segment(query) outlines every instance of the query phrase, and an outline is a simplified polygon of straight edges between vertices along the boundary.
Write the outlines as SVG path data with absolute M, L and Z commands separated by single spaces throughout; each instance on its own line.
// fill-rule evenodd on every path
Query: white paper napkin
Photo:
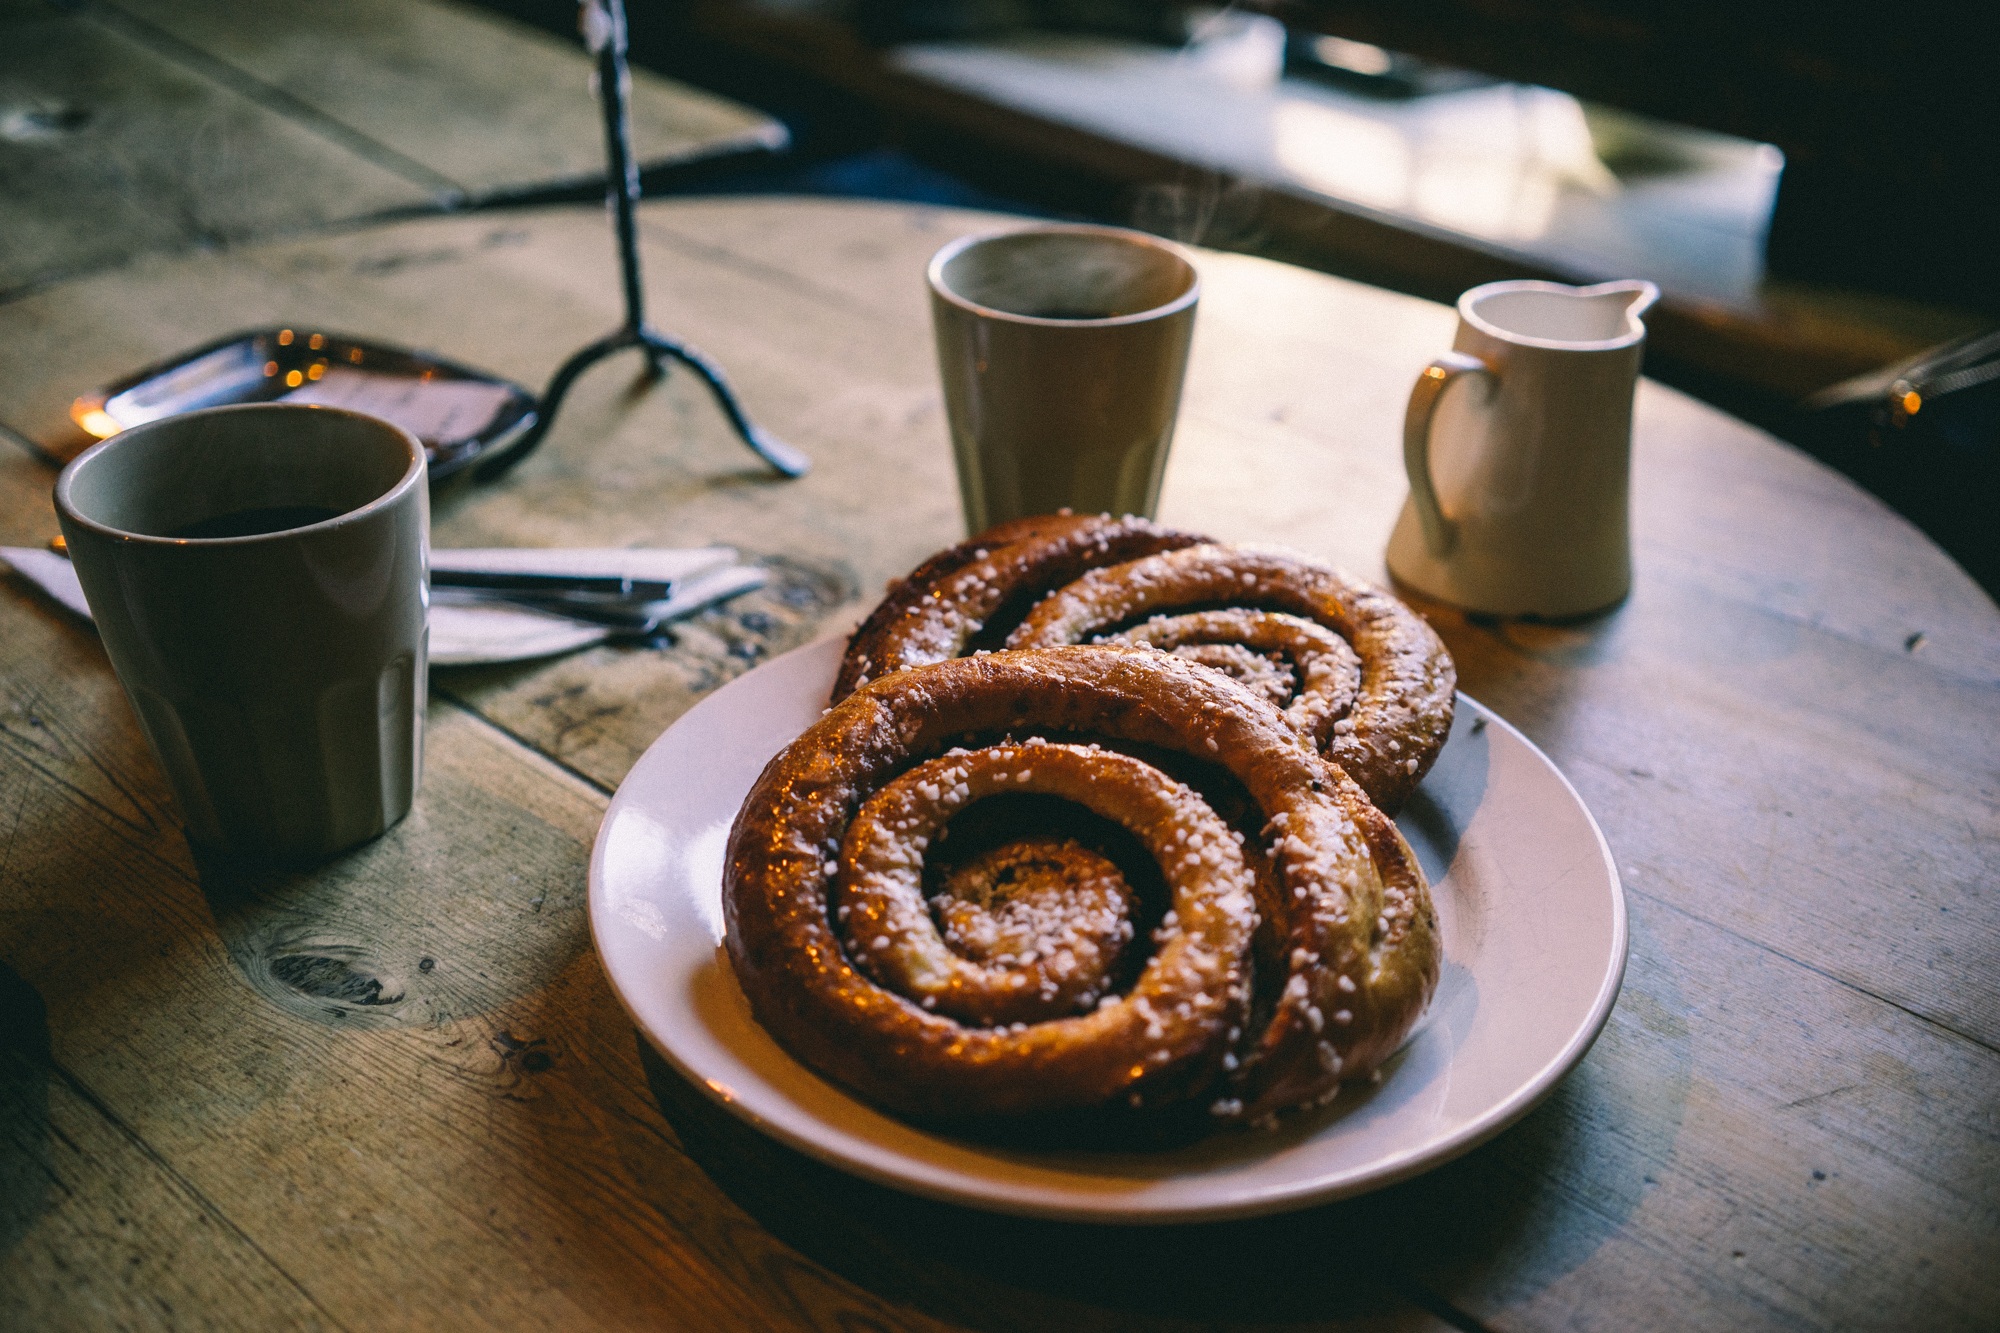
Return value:
M 684 549 L 521 549 L 433 550 L 432 566 L 439 568 L 618 576 L 677 582 L 673 596 L 646 608 L 661 620 L 673 620 L 767 583 L 769 574 L 756 567 L 735 565 L 736 552 L 727 546 Z M 606 641 L 620 631 L 536 610 L 465 597 L 460 590 L 434 589 L 429 618 L 431 665 L 436 666 L 495 664 L 557 655 Z M 0 555 L 19 573 L 86 621 L 91 613 L 73 568 L 67 558 L 44 549 L 0 547 Z
M 49 551 L 24 548 L 0 547 L 0 557 L 4 557 L 14 569 L 63 605 L 87 620 L 92 618 L 79 582 L 69 561 L 64 557 Z
M 431 551 L 431 568 L 436 571 L 557 574 L 575 576 L 603 576 L 665 582 L 686 579 L 736 564 L 736 550 L 725 545 L 696 548 L 551 548 L 460 548 Z

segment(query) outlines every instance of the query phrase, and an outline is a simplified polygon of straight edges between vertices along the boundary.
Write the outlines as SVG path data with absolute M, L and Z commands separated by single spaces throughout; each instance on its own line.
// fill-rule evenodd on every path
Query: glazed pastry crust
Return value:
M 1140 518 L 1056 513 L 1008 521 L 931 557 L 888 590 L 884 598 L 850 640 L 832 695 L 837 702 L 865 683 L 903 669 L 964 655 L 996 616 L 1023 612 L 1038 599 L 1094 568 L 1207 541 L 1200 535 L 1175 531 Z
M 1199 656 L 1202 647 L 1241 643 L 1287 660 L 1297 680 L 1286 714 L 1385 811 L 1398 811 L 1419 785 L 1449 736 L 1455 695 L 1456 671 L 1443 642 L 1422 618 L 1395 597 L 1300 557 L 1274 551 L 1204 544 L 1091 570 L 1039 602 L 1007 640 L 1011 647 L 1049 647 L 1104 639 Z M 1314 624 L 1339 637 L 1345 648 L 1306 642 Z
M 1195 1103 L 1220 1120 L 1260 1120 L 1283 1109 L 1331 1099 L 1343 1079 L 1369 1074 L 1400 1045 L 1430 998 L 1440 969 L 1435 918 L 1424 876 L 1392 823 L 1267 702 L 1223 675 L 1164 653 L 1076 647 L 989 653 L 899 671 L 854 692 L 770 763 L 753 788 L 730 834 L 724 886 L 728 954 L 758 1019 L 800 1060 L 880 1107 L 919 1120 L 961 1120 Z M 1203 800 L 1170 777 L 1132 776 L 1128 755 L 1113 762 L 1131 779 L 1135 812 L 1113 810 L 1155 853 L 1176 835 L 1155 817 L 1173 810 L 1215 855 L 1194 852 L 1199 866 L 1162 865 L 1175 898 L 1138 983 L 1082 1012 L 992 1026 L 950 1017 L 882 984 L 894 969 L 856 966 L 899 910 L 898 928 L 922 933 L 921 913 L 886 908 L 849 930 L 868 873 L 901 874 L 907 891 L 925 847 L 851 836 L 862 807 L 927 760 L 963 766 L 966 738 L 1005 736 L 982 781 L 1003 783 L 1046 762 L 1031 740 L 1046 735 L 1071 741 L 1059 747 L 1077 771 L 1051 784 L 1067 800 L 1095 784 L 1084 739 L 1181 755 L 1223 769 L 1249 795 L 1256 837 L 1223 836 Z M 877 806 L 875 825 L 895 832 L 909 817 Z M 1251 947 L 1252 930 L 1275 947 Z

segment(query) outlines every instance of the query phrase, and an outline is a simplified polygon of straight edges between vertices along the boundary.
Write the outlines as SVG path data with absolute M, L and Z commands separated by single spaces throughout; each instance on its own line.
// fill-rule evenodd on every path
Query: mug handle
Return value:
M 1407 406 L 1404 436 L 1405 465 L 1413 502 L 1427 547 L 1434 556 L 1443 557 L 1454 547 L 1457 534 L 1455 525 L 1443 515 L 1432 479 L 1429 456 L 1430 434 L 1435 409 L 1446 388 L 1461 376 L 1475 374 L 1493 377 L 1494 371 L 1485 361 L 1466 353 L 1451 351 L 1438 356 L 1418 377 Z

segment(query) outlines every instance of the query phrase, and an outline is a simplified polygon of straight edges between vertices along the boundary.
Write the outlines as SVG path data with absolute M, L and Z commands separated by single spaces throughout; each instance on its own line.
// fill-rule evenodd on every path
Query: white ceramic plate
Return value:
M 1583 804 L 1554 765 L 1508 724 L 1462 695 L 1452 735 L 1434 770 L 1398 822 L 1432 878 L 1447 960 L 1431 1011 L 1377 1085 L 1351 1085 L 1330 1108 L 1286 1119 L 1276 1132 L 1225 1132 L 1174 1151 L 1123 1154 L 999 1149 L 914 1128 L 862 1104 L 793 1060 L 754 1020 L 725 955 L 720 898 L 725 839 L 740 802 L 767 761 L 822 713 L 843 645 L 830 639 L 776 659 L 729 684 L 683 715 L 639 760 L 610 804 L 590 868 L 590 923 L 610 983 L 647 1038 L 686 1076 L 755 1127 L 823 1161 L 916 1194 L 1003 1212 L 1072 1220 L 1182 1222 L 1274 1212 L 1361 1193 L 1406 1178 L 1471 1149 L 1525 1114 L 1584 1054 L 1611 1012 L 1627 955 L 1623 894 L 1607 847 Z

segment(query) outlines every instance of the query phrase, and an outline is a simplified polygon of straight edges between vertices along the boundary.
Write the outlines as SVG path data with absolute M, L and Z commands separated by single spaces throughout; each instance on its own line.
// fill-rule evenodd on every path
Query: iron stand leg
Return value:
M 691 369 L 708 387 L 731 426 L 747 446 L 782 476 L 798 477 L 810 470 L 810 460 L 804 453 L 754 424 L 744 411 L 719 367 L 696 349 L 658 333 L 646 324 L 636 224 L 636 205 L 640 197 L 639 171 L 632 151 L 628 100 L 630 85 L 624 0 L 582 0 L 583 26 L 587 41 L 598 58 L 597 78 L 605 128 L 609 172 L 608 193 L 613 206 L 626 316 L 624 327 L 574 353 L 556 372 L 539 402 L 535 423 L 507 448 L 479 465 L 474 474 L 482 482 L 503 475 L 542 441 L 572 384 L 589 366 L 620 351 L 638 347 L 646 354 L 652 374 L 663 375 L 674 360 Z

